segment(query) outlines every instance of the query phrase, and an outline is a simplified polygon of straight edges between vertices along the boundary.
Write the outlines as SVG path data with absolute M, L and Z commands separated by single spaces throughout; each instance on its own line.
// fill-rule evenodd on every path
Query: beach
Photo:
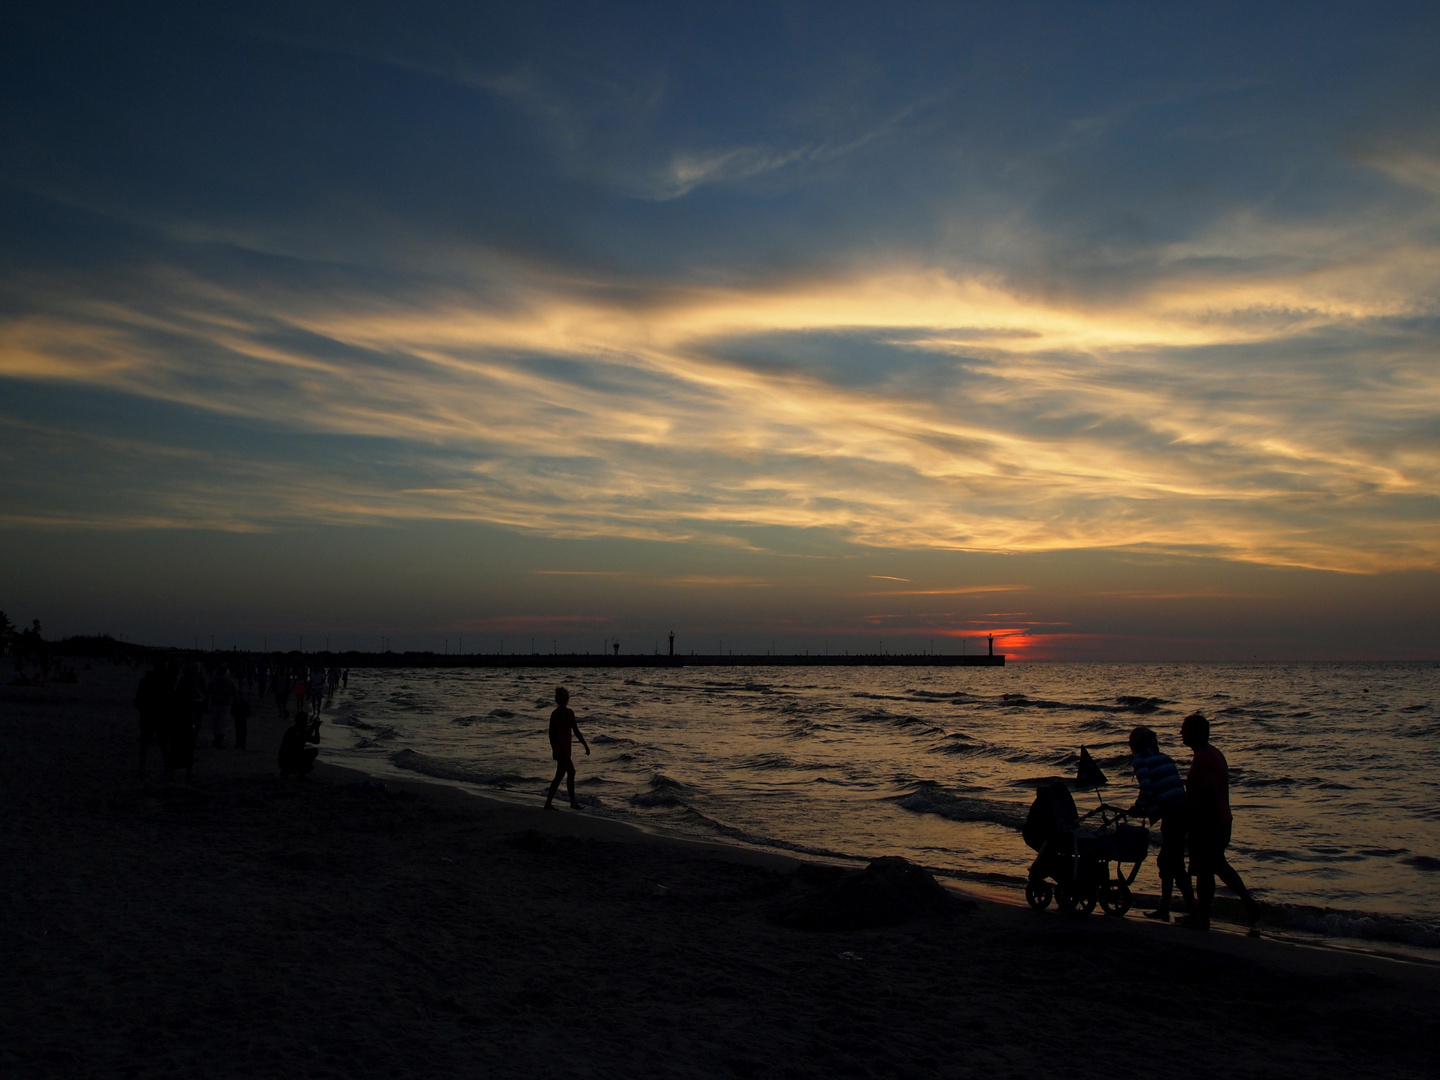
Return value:
M 141 669 L 95 663 L 75 685 L 0 688 L 0 807 L 6 827 L 0 842 L 0 1068 L 6 1076 L 837 1076 L 1144 1076 L 1159 1075 L 1432 1077 L 1440 1044 L 1440 965 L 1226 934 L 1198 935 L 1135 918 L 1069 917 L 974 897 L 951 913 L 868 930 L 805 931 L 776 924 L 773 912 L 809 887 L 798 858 L 656 834 L 593 816 L 487 799 L 439 785 L 385 777 L 383 787 L 323 762 L 312 780 L 282 782 L 274 765 L 282 724 L 265 701 L 255 707 L 248 751 L 199 747 L 195 781 L 163 784 L 154 751 L 147 781 L 138 777 L 136 714 L 130 703 Z

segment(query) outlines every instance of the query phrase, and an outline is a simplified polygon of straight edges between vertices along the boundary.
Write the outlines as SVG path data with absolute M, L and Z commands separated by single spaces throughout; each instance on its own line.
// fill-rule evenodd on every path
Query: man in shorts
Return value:
M 555 690 L 556 709 L 552 712 L 549 723 L 549 739 L 552 749 L 552 756 L 556 763 L 556 772 L 549 789 L 544 809 L 553 810 L 553 801 L 563 776 L 566 780 L 571 808 L 581 809 L 574 792 L 576 771 L 571 752 L 571 734 L 584 746 L 587 757 L 592 752 L 577 725 L 575 714 L 568 707 L 569 694 L 566 688 L 560 687 Z

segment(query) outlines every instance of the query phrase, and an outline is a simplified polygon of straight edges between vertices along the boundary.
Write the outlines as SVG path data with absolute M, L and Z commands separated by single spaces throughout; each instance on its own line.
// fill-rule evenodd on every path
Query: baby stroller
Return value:
M 1089 914 L 1098 902 L 1107 915 L 1122 916 L 1131 908 L 1131 888 L 1149 848 L 1149 831 L 1144 825 L 1129 823 L 1126 811 L 1102 803 L 1082 816 L 1078 813 L 1071 793 L 1063 783 L 1054 782 L 1039 787 L 1023 830 L 1024 841 L 1038 853 L 1028 872 L 1024 896 L 1035 911 L 1045 910 L 1053 898 L 1060 910 Z M 1098 787 L 1107 780 L 1083 747 L 1076 786 Z M 1132 863 L 1127 875 L 1124 864 Z

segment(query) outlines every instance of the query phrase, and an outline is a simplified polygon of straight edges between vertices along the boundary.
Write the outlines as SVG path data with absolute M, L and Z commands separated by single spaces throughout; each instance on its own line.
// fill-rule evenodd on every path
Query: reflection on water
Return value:
M 1198 708 L 1213 720 L 1213 740 L 1230 759 L 1236 821 L 1232 860 L 1261 898 L 1279 902 L 1440 919 L 1440 664 L 1015 664 L 1005 668 L 688 669 L 656 671 L 435 670 L 356 671 L 334 709 L 327 745 L 329 757 L 376 771 L 404 769 L 541 799 L 552 769 L 545 732 L 554 686 L 563 680 L 595 756 L 578 759 L 581 801 L 593 812 L 766 846 L 859 856 L 899 854 L 944 871 L 1020 878 L 1030 857 L 1017 832 L 1037 782 L 1071 774 L 1083 744 L 1111 778 L 1107 801 L 1127 804 L 1134 794 L 1125 736 L 1137 722 L 1150 725 L 1183 768 L 1190 756 L 1177 737 L 1181 718 Z

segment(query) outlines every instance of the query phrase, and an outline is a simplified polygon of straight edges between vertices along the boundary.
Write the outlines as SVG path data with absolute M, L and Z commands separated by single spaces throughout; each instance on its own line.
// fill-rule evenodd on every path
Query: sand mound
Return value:
M 802 880 L 820 878 L 822 883 L 799 896 L 777 906 L 770 913 L 771 921 L 792 928 L 808 930 L 856 930 L 901 924 L 918 918 L 951 915 L 967 905 L 944 889 L 929 872 L 901 857 L 885 857 L 873 861 L 863 870 L 847 871 L 813 867 L 800 875 Z

